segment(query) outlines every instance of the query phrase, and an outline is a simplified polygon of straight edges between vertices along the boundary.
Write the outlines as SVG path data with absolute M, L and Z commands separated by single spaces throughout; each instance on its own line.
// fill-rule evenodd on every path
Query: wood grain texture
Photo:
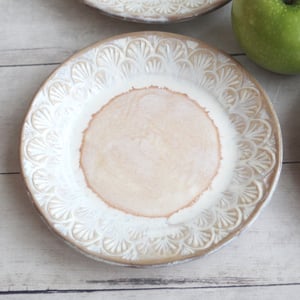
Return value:
M 97 10 L 84 5 L 77 0 L 53 0 L 49 1 L 39 0 L 10 0 L 8 1 L 0 1 L 0 65 L 10 65 L 60 62 L 65 59 L 76 50 L 102 39 L 115 35 L 131 31 L 152 30 L 166 31 L 184 34 L 204 40 L 212 45 L 231 53 L 241 52 L 234 38 L 231 28 L 230 15 L 231 3 L 215 11 L 197 18 L 189 22 L 166 25 L 150 25 L 125 22 L 102 15 Z
M 75 289 L 122 289 L 164 287 L 172 288 L 234 286 L 243 286 L 300 283 L 300 220 L 299 216 L 300 208 L 299 194 L 300 190 L 300 164 L 289 164 L 284 166 L 279 186 L 270 204 L 260 216 L 250 229 L 234 241 L 216 253 L 195 261 L 170 267 L 146 269 L 123 268 L 95 262 L 74 251 L 51 234 L 40 220 L 27 199 L 20 175 L 0 175 L 0 193 L 1 197 L 0 206 L 1 215 L 0 222 L 1 233 L 0 238 L 0 245 L 5 245 L 0 248 L 0 291 L 18 290 Z
M 214 300 L 251 300 L 255 299 L 260 300 L 280 300 L 284 299 L 295 300 L 299 300 L 300 286 L 296 285 L 297 286 L 279 286 L 236 288 L 219 288 L 215 289 L 211 288 L 205 289 L 193 289 L 189 290 L 185 289 L 181 290 L 146 290 L 124 291 L 115 291 L 105 292 L 99 291 L 74 293 L 76 292 L 64 293 L 56 292 L 45 294 L 31 294 L 9 295 L 0 295 L 0 300 L 4 299 L 9 300 L 54 300 L 58 299 L 71 300 L 77 299 L 88 300 L 96 300 L 106 299 L 115 300 L 119 299 L 126 300 L 139 299 L 150 300 L 155 299 L 174 300 L 193 300 L 197 299 Z

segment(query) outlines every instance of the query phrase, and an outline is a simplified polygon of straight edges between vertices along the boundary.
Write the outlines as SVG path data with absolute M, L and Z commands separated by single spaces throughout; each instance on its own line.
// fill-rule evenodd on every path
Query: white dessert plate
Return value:
M 231 0 L 80 0 L 88 5 L 96 8 L 108 15 L 127 20 L 146 23 L 167 23 L 184 21 L 218 8 L 229 2 Z
M 37 93 L 25 118 L 21 139 L 20 152 L 22 172 L 33 203 L 50 228 L 67 243 L 94 259 L 117 264 L 139 266 L 179 262 L 202 256 L 215 250 L 235 237 L 252 222 L 271 197 L 279 177 L 282 159 L 282 142 L 278 120 L 267 96 L 253 77 L 238 63 L 230 57 L 198 40 L 180 35 L 158 32 L 140 32 L 113 37 L 89 47 L 74 55 L 59 67 L 46 81 Z

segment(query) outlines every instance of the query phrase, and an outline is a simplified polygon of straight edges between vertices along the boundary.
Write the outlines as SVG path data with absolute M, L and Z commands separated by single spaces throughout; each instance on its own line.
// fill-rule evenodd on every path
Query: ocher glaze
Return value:
M 132 90 L 113 99 L 107 105 L 94 115 L 85 133 L 81 150 L 81 165 L 88 185 L 104 201 L 111 206 L 132 214 L 152 217 L 167 216 L 190 204 L 208 188 L 218 171 L 221 157 L 220 143 L 217 129 L 205 110 L 184 94 L 176 93 L 169 90 L 155 87 Z

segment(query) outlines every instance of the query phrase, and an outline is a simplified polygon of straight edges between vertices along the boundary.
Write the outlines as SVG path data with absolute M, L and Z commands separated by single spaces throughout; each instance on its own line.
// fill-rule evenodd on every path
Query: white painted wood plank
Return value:
M 75 299 L 90 300 L 96 300 L 106 299 L 115 300 L 120 299 L 124 300 L 135 299 L 153 300 L 153 299 L 176 300 L 193 300 L 197 299 L 214 300 L 255 300 L 281 300 L 285 299 L 294 300 L 299 300 L 300 286 L 283 286 L 261 287 L 233 288 L 202 289 L 182 290 L 146 290 L 124 291 L 103 292 L 103 291 L 87 293 L 71 293 L 35 294 L 7 295 L 0 297 L 0 300 L 4 299 L 9 300 L 22 300 L 26 298 L 26 300 L 54 300 L 58 299 L 71 300 Z
M 170 267 L 146 269 L 137 269 L 112 266 L 102 263 L 98 263 L 79 254 L 52 235 L 38 217 L 27 198 L 19 175 L 0 175 L 0 227 L 1 231 L 0 240 L 0 291 L 17 290 L 76 289 L 119 289 L 157 287 L 207 287 L 241 285 L 256 285 L 300 283 L 300 203 L 299 199 L 300 189 L 300 164 L 289 164 L 284 166 L 279 186 L 270 204 L 249 230 L 224 248 L 213 254 L 192 262 Z
M 22 122 L 32 98 L 42 82 L 47 78 L 50 73 L 56 66 L 29 66 L 27 67 L 10 67 L 0 68 L 0 105 L 2 109 L 0 111 L 0 135 L 1 139 L 0 148 L 0 173 L 7 172 L 19 172 L 18 150 L 20 130 Z M 269 95 L 278 114 L 282 128 L 284 141 L 284 161 L 300 161 L 300 117 L 299 92 L 300 76 L 281 76 L 265 71 L 254 65 L 245 57 L 239 57 L 238 59 L 259 81 Z
M 215 11 L 197 18 L 189 22 L 167 25 L 154 25 L 131 23 L 118 20 L 102 15 L 96 10 L 82 4 L 77 0 L 53 0 L 49 1 L 41 0 L 10 0 L 8 1 L 0 1 L 0 65 L 9 65 L 58 62 L 62 61 L 75 51 L 99 40 L 115 35 L 131 31 L 152 30 L 168 31 L 188 35 L 202 39 L 209 43 L 226 51 L 233 52 L 240 52 L 232 32 L 230 17 L 231 3 Z

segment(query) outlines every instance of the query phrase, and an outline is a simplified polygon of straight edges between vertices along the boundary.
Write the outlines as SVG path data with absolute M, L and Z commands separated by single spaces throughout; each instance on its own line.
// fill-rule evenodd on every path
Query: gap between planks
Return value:
M 17 65 L 12 64 L 0 65 L 0 68 L 9 68 L 26 67 L 43 66 L 50 66 L 54 65 L 54 66 L 58 65 L 57 66 L 61 64 L 60 62 L 52 62 L 48 63 L 39 63 L 33 64 L 35 63 L 31 64 L 15 64 Z
M 164 287 L 142 288 L 132 288 L 124 289 L 126 288 L 118 289 L 64 289 L 60 290 L 58 289 L 36 290 L 30 290 L 8 291 L 0 291 L 0 295 L 28 294 L 57 294 L 80 293 L 94 293 L 99 292 L 134 291 L 147 291 L 152 290 L 150 291 L 159 290 L 197 290 L 218 289 L 241 288 L 269 287 L 279 287 L 296 286 L 300 286 L 300 283 L 286 283 L 282 284 L 276 284 L 254 285 L 240 285 L 218 286 L 194 287 Z

